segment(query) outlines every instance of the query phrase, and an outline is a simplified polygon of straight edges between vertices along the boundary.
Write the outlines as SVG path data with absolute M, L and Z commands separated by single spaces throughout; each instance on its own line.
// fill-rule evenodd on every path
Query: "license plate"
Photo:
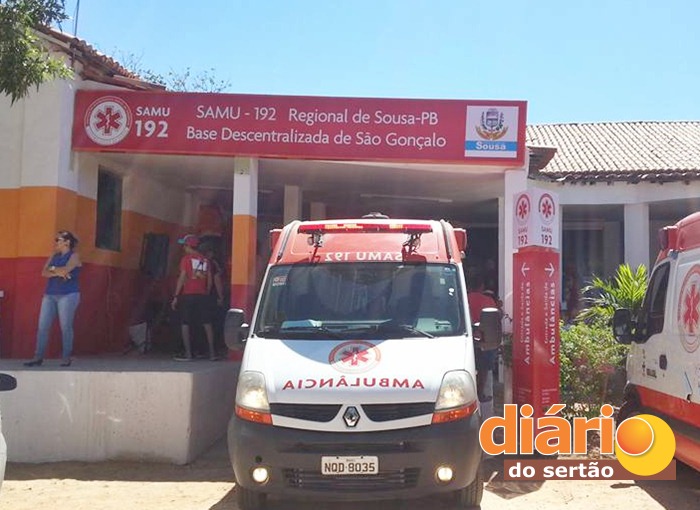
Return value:
M 371 475 L 378 474 L 379 470 L 378 456 L 321 456 L 321 471 L 322 475 L 331 475 L 335 476 L 342 475 Z

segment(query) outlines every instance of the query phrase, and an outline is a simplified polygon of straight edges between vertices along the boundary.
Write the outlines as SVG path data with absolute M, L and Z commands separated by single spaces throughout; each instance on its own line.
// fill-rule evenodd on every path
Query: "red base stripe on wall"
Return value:
M 74 323 L 75 334 L 74 345 L 74 354 L 79 356 L 121 352 L 129 345 L 128 327 L 144 320 L 150 300 L 162 299 L 167 282 L 151 282 L 137 270 L 111 267 L 87 263 L 83 265 L 80 277 L 81 300 Z M 5 298 L 0 299 L 0 355 L 4 358 L 29 358 L 34 354 L 38 317 L 46 280 L 39 275 L 46 258 L 0 259 L 0 290 L 4 291 Z M 47 357 L 60 357 L 60 333 L 57 320 L 53 328 Z

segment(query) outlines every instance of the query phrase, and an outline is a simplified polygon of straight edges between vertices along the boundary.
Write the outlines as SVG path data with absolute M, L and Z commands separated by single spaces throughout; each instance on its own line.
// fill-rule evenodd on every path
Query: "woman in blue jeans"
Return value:
M 62 358 L 61 366 L 66 367 L 71 365 L 71 357 L 73 346 L 73 324 L 74 316 L 80 300 L 78 279 L 81 267 L 81 263 L 78 255 L 74 250 L 78 242 L 77 238 L 69 231 L 59 231 L 55 238 L 54 252 L 49 258 L 43 267 L 41 275 L 48 279 L 40 310 L 37 337 L 37 343 L 34 358 L 23 365 L 28 366 L 40 366 L 43 362 L 44 355 L 49 339 L 50 328 L 58 315 L 62 334 Z

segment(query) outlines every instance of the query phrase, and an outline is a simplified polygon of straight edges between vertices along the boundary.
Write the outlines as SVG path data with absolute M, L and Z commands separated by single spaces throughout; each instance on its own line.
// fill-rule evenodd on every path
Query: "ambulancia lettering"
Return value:
M 422 389 L 426 389 L 421 379 L 397 378 L 353 377 L 341 377 L 339 378 L 322 378 L 318 379 L 314 378 L 299 379 L 294 381 L 288 379 L 283 386 L 281 390 L 300 390 L 318 388 L 370 388 L 374 387 L 387 388 Z

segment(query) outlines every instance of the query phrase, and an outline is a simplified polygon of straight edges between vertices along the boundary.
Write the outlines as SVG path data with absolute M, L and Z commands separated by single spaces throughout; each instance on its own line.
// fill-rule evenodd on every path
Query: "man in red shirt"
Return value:
M 177 356 L 173 359 L 180 361 L 193 361 L 193 356 L 190 332 L 190 326 L 202 325 L 205 332 L 209 349 L 209 356 L 212 361 L 218 360 L 214 345 L 211 311 L 209 296 L 212 285 L 212 264 L 206 257 L 198 252 L 199 240 L 197 236 L 189 234 L 178 240 L 178 243 L 183 245 L 185 253 L 180 262 L 179 268 L 180 270 L 172 303 L 172 308 L 180 311 L 182 318 L 182 333 L 184 348 L 184 356 Z
M 471 319 L 472 324 L 479 323 L 481 312 L 484 308 L 498 308 L 497 304 L 494 298 L 484 292 L 484 279 L 479 275 L 475 275 L 471 280 L 471 289 L 468 293 L 468 300 Z M 475 361 L 477 372 L 477 392 L 479 400 L 483 402 L 491 399 L 492 397 L 484 395 L 488 372 L 494 368 L 496 357 L 498 350 L 494 349 L 485 350 L 480 347 L 477 342 L 475 345 Z

